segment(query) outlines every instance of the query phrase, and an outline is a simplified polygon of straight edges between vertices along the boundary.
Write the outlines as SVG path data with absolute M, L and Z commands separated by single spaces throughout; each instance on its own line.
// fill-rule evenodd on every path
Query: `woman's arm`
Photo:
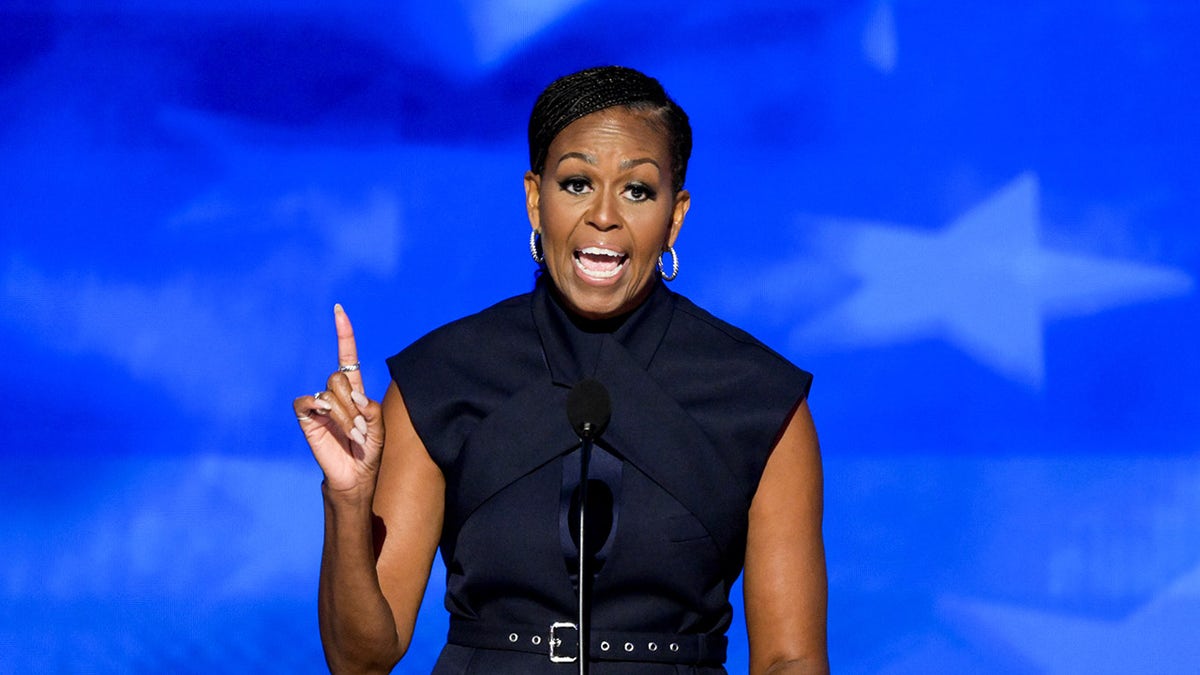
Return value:
M 358 364 L 357 348 L 351 322 L 339 304 L 335 308 L 339 369 L 329 376 L 324 390 L 313 395 L 297 397 L 293 403 L 298 423 L 325 477 L 322 486 L 325 516 L 325 537 L 320 575 L 318 605 L 321 638 L 330 670 L 336 673 L 388 672 L 407 650 L 440 533 L 443 513 L 444 480 L 414 429 L 397 386 L 390 385 L 382 405 L 366 397 Z
M 777 442 L 766 465 L 750 509 L 744 580 L 744 600 L 750 647 L 750 672 L 754 674 L 829 673 L 826 639 L 827 585 L 822 532 L 823 490 L 821 463 L 816 433 L 806 401 L 796 409 Z
M 376 482 L 372 489 L 336 491 L 323 484 L 326 523 L 319 592 L 319 618 L 321 635 L 328 665 L 333 673 L 389 672 L 407 651 L 441 531 L 444 505 L 444 479 L 414 429 L 399 391 L 393 382 L 386 393 L 381 411 L 387 433 Z

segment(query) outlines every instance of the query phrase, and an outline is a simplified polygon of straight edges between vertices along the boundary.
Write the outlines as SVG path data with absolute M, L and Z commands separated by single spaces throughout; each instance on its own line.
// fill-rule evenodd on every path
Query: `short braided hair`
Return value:
M 549 148 L 555 137 L 572 122 L 594 112 L 620 105 L 632 110 L 643 110 L 657 114 L 665 129 L 672 162 L 672 188 L 677 192 L 682 189 L 692 148 L 692 135 L 688 116 L 668 95 L 657 80 L 633 69 L 619 66 L 603 66 L 580 71 L 554 80 L 539 96 L 530 115 L 528 131 L 531 171 L 540 175 L 544 170 Z

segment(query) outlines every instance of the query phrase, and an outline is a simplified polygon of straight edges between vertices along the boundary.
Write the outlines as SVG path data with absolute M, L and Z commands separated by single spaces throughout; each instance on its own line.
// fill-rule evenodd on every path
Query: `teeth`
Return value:
M 590 246 L 577 251 L 574 257 L 574 262 L 577 268 L 588 277 L 595 279 L 607 279 L 612 278 L 619 274 L 627 258 L 625 255 L 609 249 L 594 246 Z
M 591 246 L 580 250 L 578 253 L 592 255 L 600 255 L 619 258 L 624 256 L 620 253 L 607 249 Z
M 614 277 L 620 272 L 623 267 L 623 263 L 617 265 L 611 269 L 605 270 L 591 269 L 585 266 L 579 258 L 574 259 L 576 267 L 589 277 L 597 279 L 606 279 Z

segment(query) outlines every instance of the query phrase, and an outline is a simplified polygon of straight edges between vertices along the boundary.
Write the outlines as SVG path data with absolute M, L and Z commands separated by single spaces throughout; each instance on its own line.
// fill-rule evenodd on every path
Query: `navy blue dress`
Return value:
M 559 637 L 558 656 L 574 654 L 576 637 L 570 628 L 550 629 L 555 622 L 572 622 L 576 612 L 575 543 L 571 535 L 579 466 L 579 441 L 566 418 L 566 395 L 574 383 L 591 376 L 605 385 L 612 399 L 612 420 L 597 445 L 589 473 L 588 530 L 592 596 L 590 657 L 592 674 L 724 673 L 725 632 L 733 617 L 728 592 L 743 567 L 748 508 L 772 446 L 792 412 L 806 398 L 812 377 L 742 331 L 712 316 L 659 282 L 644 304 L 617 324 L 581 321 L 560 307 L 544 275 L 533 291 L 437 329 L 387 361 L 415 427 L 446 480 L 445 520 L 440 546 L 447 573 L 445 605 L 451 616 L 451 630 L 434 673 L 576 673 L 577 664 L 551 662 L 549 641 Z

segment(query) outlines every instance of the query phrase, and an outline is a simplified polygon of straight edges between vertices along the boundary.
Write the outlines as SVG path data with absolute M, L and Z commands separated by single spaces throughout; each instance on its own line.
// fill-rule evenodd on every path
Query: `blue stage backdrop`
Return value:
M 357 325 L 367 384 L 379 396 L 388 384 L 383 360 L 432 328 L 532 286 L 523 200 L 524 127 L 534 96 L 552 78 L 591 64 L 622 63 L 656 74 L 693 117 L 696 147 L 689 178 L 693 207 L 678 245 L 682 270 L 674 287 L 817 374 L 811 400 L 825 455 L 831 658 L 837 673 L 1195 673 L 1200 653 L 1200 302 L 1200 231 L 1195 214 L 1200 190 L 1200 4 L 1183 0 L 1025 3 L 892 0 L 762 2 L 545 0 L 320 3 L 309 0 L 110 0 L 90 2 L 6 2 L 0 12 L 0 281 L 4 444 L 0 465 L 0 672 L 322 672 L 315 603 L 321 537 L 320 474 L 292 420 L 291 397 L 318 389 L 335 361 L 331 306 L 343 302 Z M 439 560 L 404 673 L 427 673 L 445 634 Z M 739 602 L 730 672 L 746 671 L 746 646 Z

